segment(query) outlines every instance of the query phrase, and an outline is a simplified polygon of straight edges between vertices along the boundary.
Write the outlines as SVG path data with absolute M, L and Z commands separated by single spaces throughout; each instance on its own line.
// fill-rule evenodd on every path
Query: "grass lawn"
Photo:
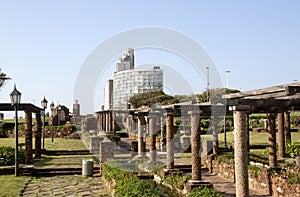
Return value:
M 48 150 L 87 150 L 87 149 L 81 140 L 69 139 L 67 139 L 55 138 L 53 143 L 52 144 L 51 138 L 45 138 L 45 148 Z M 15 147 L 15 138 L 0 138 L 0 146 L 6 146 Z M 25 138 L 19 138 L 19 143 L 25 143 Z M 33 137 L 33 149 L 35 146 L 35 141 Z
M 1 175 L 0 178 L 0 186 L 1 184 L 0 191 L 0 196 L 20 196 L 21 192 L 23 191 L 28 183 L 32 178 L 32 177 L 25 176 L 21 176 L 17 177 L 14 175 Z
M 268 145 L 268 133 L 266 132 L 259 132 L 261 133 L 251 131 L 250 134 L 250 144 L 253 145 Z M 291 132 L 292 138 L 292 142 L 300 142 L 300 132 Z M 234 136 L 233 137 L 233 132 L 228 132 L 226 133 L 227 145 L 228 145 L 232 143 Z M 220 133 L 222 134 L 219 134 L 219 140 L 220 146 L 224 146 L 224 133 Z M 277 140 L 278 138 L 278 133 L 277 135 Z
M 47 157 L 42 159 L 34 165 L 36 166 L 34 167 L 52 168 L 71 167 L 81 167 L 82 161 L 83 160 L 95 160 L 92 155 L 87 155 L 89 156 L 83 155 L 72 155 L 70 156 L 47 156 Z

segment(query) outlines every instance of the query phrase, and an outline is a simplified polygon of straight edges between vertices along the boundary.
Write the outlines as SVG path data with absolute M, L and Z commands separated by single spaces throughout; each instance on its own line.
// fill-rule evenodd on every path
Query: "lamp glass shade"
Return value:
M 48 102 L 45 98 L 44 96 L 44 98 L 41 102 L 41 105 L 44 109 L 47 108 L 47 104 Z
M 11 92 L 10 97 L 12 105 L 16 105 L 20 104 L 21 98 L 21 94 L 16 88 L 16 86 L 14 86 L 14 90 Z

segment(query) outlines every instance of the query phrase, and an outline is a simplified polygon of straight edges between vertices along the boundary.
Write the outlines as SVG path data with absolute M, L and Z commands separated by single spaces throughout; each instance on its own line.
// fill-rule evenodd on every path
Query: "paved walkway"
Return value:
M 221 177 L 221 176 L 209 174 L 210 173 L 204 173 L 202 176 L 203 179 L 209 181 L 213 186 L 216 191 L 223 192 L 225 193 L 225 197 L 235 197 L 236 190 L 235 189 L 235 184 Z M 270 195 L 254 190 L 250 190 L 249 192 L 251 197 L 266 197 L 270 196 Z
M 80 175 L 74 175 L 70 176 L 63 176 L 45 177 L 35 178 L 29 183 L 27 187 L 23 193 L 23 196 L 29 197 L 38 196 L 44 196 L 42 197 L 51 196 L 71 197 L 84 196 L 111 196 L 103 184 L 101 177 L 84 177 Z

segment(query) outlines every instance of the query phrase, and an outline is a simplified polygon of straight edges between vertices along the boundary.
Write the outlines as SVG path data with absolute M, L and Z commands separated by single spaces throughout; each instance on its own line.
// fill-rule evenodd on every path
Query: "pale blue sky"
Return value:
M 0 92 L 1 102 L 9 102 L 9 94 L 12 90 L 15 82 L 22 95 L 22 102 L 34 102 L 39 106 L 44 94 L 49 101 L 57 101 L 71 108 L 73 101 L 73 93 L 76 77 L 83 62 L 93 49 L 106 39 L 120 32 L 145 26 L 166 27 L 183 33 L 198 42 L 209 54 L 215 63 L 222 78 L 226 84 L 226 70 L 231 70 L 229 77 L 229 87 L 245 90 L 254 89 L 292 82 L 294 80 L 299 80 L 300 66 L 300 16 L 299 12 L 300 2 L 296 0 L 292 1 L 279 1 L 273 0 L 257 1 L 178 1 L 145 0 L 125 1 L 94 1 L 62 0 L 40 1 L 8 1 L 0 0 L 0 68 L 12 78 Z M 155 57 L 160 53 L 142 51 L 136 52 L 136 64 L 143 64 L 155 62 L 165 64 L 161 60 L 170 56 Z M 103 91 L 99 86 L 94 104 L 95 111 L 100 108 Z M 203 78 L 201 86 L 198 92 L 202 92 L 206 86 Z M 84 113 L 94 113 L 90 111 Z

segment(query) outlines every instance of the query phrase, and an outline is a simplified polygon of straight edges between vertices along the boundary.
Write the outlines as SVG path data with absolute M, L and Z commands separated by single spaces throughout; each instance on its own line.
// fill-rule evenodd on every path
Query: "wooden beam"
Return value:
M 295 82 L 297 83 L 293 83 L 282 85 L 265 88 L 254 90 L 247 91 L 225 95 L 222 96 L 223 98 L 232 99 L 242 98 L 255 96 L 264 95 L 269 95 L 269 97 L 276 97 L 276 94 L 280 94 L 281 93 L 286 95 L 286 93 L 292 93 L 293 92 L 292 90 L 298 89 L 300 85 L 300 82 Z M 290 91 L 287 92 L 285 88 L 289 87 L 288 89 L 292 91 L 288 92 Z M 271 95 L 274 94 L 274 96 Z

